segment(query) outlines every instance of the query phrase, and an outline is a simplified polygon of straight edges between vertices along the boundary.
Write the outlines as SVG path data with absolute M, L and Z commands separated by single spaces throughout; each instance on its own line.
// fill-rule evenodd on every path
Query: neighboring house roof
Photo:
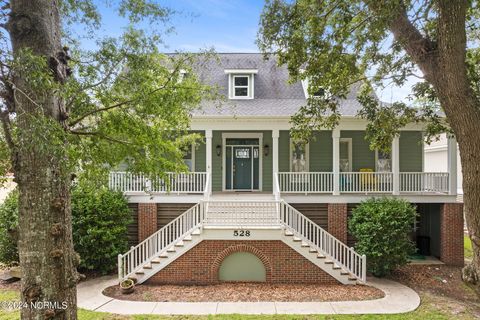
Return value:
M 291 116 L 297 112 L 299 108 L 307 104 L 303 87 L 301 82 L 289 83 L 289 74 L 286 66 L 278 66 L 276 57 L 272 55 L 265 61 L 263 54 L 257 53 L 217 53 L 218 59 L 212 58 L 206 62 L 202 63 L 202 67 L 195 71 L 203 83 L 219 87 L 219 93 L 225 96 L 225 101 L 206 101 L 202 103 L 199 109 L 194 112 L 193 116 L 265 116 L 278 117 Z M 254 69 L 259 71 L 254 75 L 254 99 L 234 100 L 227 100 L 228 93 L 229 77 L 224 71 L 228 69 Z M 339 111 L 342 116 L 355 116 L 361 107 L 360 103 L 356 99 L 360 84 L 352 86 L 351 90 L 346 99 L 339 100 Z

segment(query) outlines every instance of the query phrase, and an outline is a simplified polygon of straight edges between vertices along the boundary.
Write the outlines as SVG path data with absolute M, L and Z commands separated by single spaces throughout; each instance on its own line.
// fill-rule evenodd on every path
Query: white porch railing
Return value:
M 331 193 L 333 190 L 333 172 L 278 172 L 279 187 L 281 192 L 292 193 Z
M 390 172 L 340 172 L 340 192 L 349 193 L 366 193 L 370 192 L 375 193 L 389 193 L 393 192 L 393 174 Z
M 109 187 L 113 190 L 125 192 L 134 192 L 179 193 L 204 193 L 207 183 L 207 172 L 174 173 L 166 173 L 165 178 L 159 177 L 151 178 L 143 174 L 136 174 L 125 172 L 111 172 L 109 176 Z
M 409 193 L 422 193 L 426 192 L 443 193 L 449 193 L 449 172 L 400 172 L 400 192 Z
M 281 223 L 288 227 L 296 234 L 308 241 L 310 245 L 317 247 L 326 254 L 337 264 L 342 266 L 363 282 L 366 282 L 366 255 L 360 255 L 330 234 L 287 203 L 283 201 L 280 204 L 280 219 Z
M 202 201 L 191 208 L 162 228 L 124 254 L 118 254 L 118 276 L 120 280 L 124 279 L 135 274 L 136 270 L 146 263 L 150 262 L 154 258 L 159 256 L 165 250 L 179 241 L 188 233 L 204 221 L 205 215 L 205 203 Z

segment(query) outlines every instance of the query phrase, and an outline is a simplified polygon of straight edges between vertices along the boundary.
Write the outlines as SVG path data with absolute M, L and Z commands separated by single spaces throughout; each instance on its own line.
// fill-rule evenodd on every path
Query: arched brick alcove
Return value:
M 265 268 L 266 274 L 266 282 L 271 282 L 272 278 L 272 267 L 270 261 L 266 255 L 262 251 L 255 247 L 244 244 L 237 244 L 239 245 L 234 245 L 227 248 L 222 251 L 217 255 L 212 264 L 211 269 L 211 278 L 219 280 L 219 273 L 220 267 L 224 259 L 230 255 L 234 253 L 241 252 L 247 252 L 252 254 L 259 258 L 263 264 Z

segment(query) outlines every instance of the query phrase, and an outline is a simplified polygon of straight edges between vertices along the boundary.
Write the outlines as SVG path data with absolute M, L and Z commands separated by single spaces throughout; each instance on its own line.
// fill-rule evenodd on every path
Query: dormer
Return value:
M 226 69 L 224 73 L 228 75 L 228 95 L 229 99 L 254 99 L 254 75 L 258 73 L 258 69 Z

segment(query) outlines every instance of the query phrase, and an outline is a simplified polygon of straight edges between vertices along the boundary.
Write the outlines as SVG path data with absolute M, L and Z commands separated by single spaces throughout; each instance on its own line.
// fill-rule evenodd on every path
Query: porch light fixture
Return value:
M 269 145 L 265 145 L 264 148 L 264 155 L 267 156 L 269 155 Z
M 221 151 L 222 151 L 221 145 L 217 145 L 216 148 L 216 152 L 217 156 L 220 156 L 221 155 Z

